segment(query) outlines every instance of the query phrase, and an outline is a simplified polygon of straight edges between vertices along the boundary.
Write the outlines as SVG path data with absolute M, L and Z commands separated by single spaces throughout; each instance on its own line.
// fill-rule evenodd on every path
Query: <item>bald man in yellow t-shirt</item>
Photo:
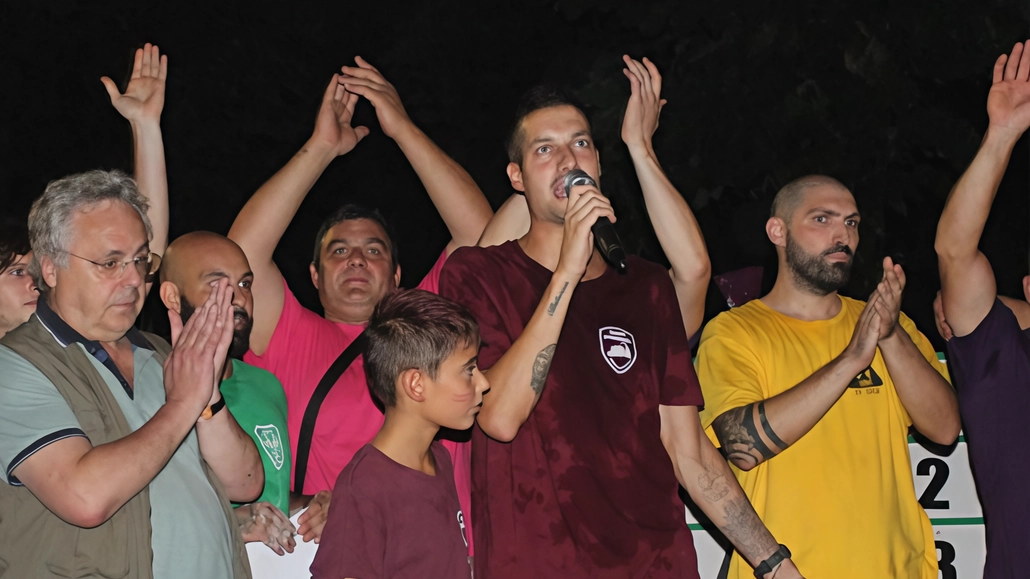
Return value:
M 906 439 L 911 425 L 935 443 L 952 444 L 961 430 L 956 397 L 930 343 L 899 310 L 905 279 L 902 268 L 885 258 L 883 279 L 867 303 L 837 295 L 837 290 L 847 282 L 858 241 L 859 214 L 852 194 L 838 181 L 825 176 L 805 176 L 785 186 L 776 196 L 766 230 L 779 255 L 779 275 L 771 293 L 718 316 L 704 330 L 696 364 L 706 404 L 700 418 L 710 437 L 721 444 L 744 491 L 771 532 L 788 547 L 799 570 L 809 578 L 938 578 L 933 532 L 928 518 L 916 500 Z M 752 578 L 751 568 L 736 553 L 730 564 L 729 579 Z

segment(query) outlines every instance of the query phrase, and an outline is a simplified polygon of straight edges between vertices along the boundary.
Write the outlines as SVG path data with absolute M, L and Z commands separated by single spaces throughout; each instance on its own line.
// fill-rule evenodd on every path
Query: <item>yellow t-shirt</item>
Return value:
M 861 374 L 809 432 L 780 454 L 747 472 L 731 467 L 762 520 L 780 543 L 787 545 L 800 572 L 810 579 L 936 579 L 938 575 L 933 532 L 929 519 L 917 501 L 911 471 L 907 435 L 911 421 L 895 389 L 879 349 L 868 371 Z M 698 375 L 706 403 L 700 418 L 709 436 L 718 445 L 710 423 L 725 411 L 775 396 L 795 386 L 843 352 L 850 341 L 864 302 L 841 297 L 843 308 L 833 319 L 807 322 L 781 315 L 757 299 L 719 315 L 705 327 L 697 360 Z M 946 368 L 938 361 L 934 349 L 904 313 L 899 321 L 931 365 L 947 378 Z M 752 579 L 753 569 L 735 552 L 728 575 L 730 579 Z

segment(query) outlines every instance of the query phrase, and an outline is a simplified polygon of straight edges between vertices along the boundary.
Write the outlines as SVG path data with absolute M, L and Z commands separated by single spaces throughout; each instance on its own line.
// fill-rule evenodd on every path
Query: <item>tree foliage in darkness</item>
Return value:
M 510 194 L 502 143 L 520 93 L 540 81 L 568 84 L 588 106 L 601 150 L 604 191 L 614 198 L 622 238 L 641 255 L 662 261 L 619 130 L 629 84 L 621 73 L 621 54 L 650 57 L 664 74 L 665 107 L 655 143 L 660 161 L 698 215 L 717 274 L 751 265 L 774 266 L 774 256 L 763 227 L 774 192 L 792 178 L 815 171 L 838 177 L 854 191 L 863 215 L 862 240 L 848 294 L 863 298 L 879 279 L 882 255 L 900 256 L 910 276 L 904 308 L 929 335 L 933 334 L 930 301 L 938 286 L 932 240 L 944 198 L 976 149 L 986 123 L 985 102 L 993 59 L 1030 33 L 1030 4 L 1013 0 L 937 2 L 716 2 L 581 0 L 470 1 L 272 4 L 186 1 L 162 4 L 57 2 L 8 4 L 0 8 L 3 91 L 0 121 L 0 211 L 22 215 L 50 179 L 96 167 L 132 168 L 127 126 L 109 106 L 99 76 L 127 77 L 132 50 L 147 40 L 158 43 L 171 60 L 163 125 L 168 156 L 172 236 L 198 228 L 225 232 L 249 195 L 289 159 L 309 134 L 325 81 L 357 53 L 369 59 L 396 85 L 410 116 L 478 181 L 495 207 Z M 353 152 L 331 164 L 287 232 L 276 257 L 302 304 L 318 308 L 307 272 L 313 235 L 322 216 L 346 200 L 377 206 L 397 223 L 406 285 L 416 284 L 446 242 L 447 234 L 416 177 L 393 142 L 379 132 L 371 106 L 362 103 L 355 119 L 373 131 Z M 1026 268 L 1028 151 L 1019 147 L 984 241 L 1003 291 L 1016 291 Z M 715 289 L 708 302 L 709 317 L 726 307 Z M 146 310 L 160 323 L 159 302 Z

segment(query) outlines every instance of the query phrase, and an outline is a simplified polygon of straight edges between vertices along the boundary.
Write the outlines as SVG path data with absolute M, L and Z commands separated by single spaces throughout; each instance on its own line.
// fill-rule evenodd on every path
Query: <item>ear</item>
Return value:
M 779 217 L 771 217 L 767 220 L 766 227 L 767 236 L 773 244 L 779 247 L 786 247 L 786 242 L 787 226 L 783 219 Z
M 403 371 L 397 379 L 398 395 L 402 394 L 409 399 L 417 403 L 422 403 L 425 399 L 425 376 L 420 369 L 413 368 Z
M 57 286 L 56 273 L 58 268 L 51 258 L 48 256 L 41 256 L 39 260 L 42 277 L 47 286 L 53 288 Z
M 401 273 L 401 266 L 398 264 L 396 267 L 396 269 L 394 277 L 394 283 L 395 287 L 400 287 Z
M 597 162 L 598 178 L 600 178 L 602 173 L 602 170 L 600 160 L 600 155 L 599 150 L 595 149 L 595 153 Z
M 1023 277 L 1023 282 L 1024 296 L 1027 302 L 1030 302 L 1030 275 Z
M 318 279 L 319 281 L 318 271 L 314 263 L 313 262 L 309 264 L 309 270 L 311 278 L 312 283 L 317 290 L 319 288 Z
M 181 313 L 181 307 L 180 294 L 176 285 L 170 281 L 163 281 L 160 286 L 159 293 L 161 299 L 166 308 L 177 313 Z
M 525 187 L 523 181 L 522 171 L 520 165 L 510 161 L 506 169 L 508 175 L 512 186 L 516 190 L 525 193 Z

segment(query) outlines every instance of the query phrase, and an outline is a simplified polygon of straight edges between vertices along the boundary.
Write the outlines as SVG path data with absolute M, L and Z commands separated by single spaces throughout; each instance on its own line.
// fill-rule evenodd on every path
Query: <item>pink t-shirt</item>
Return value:
M 303 307 L 290 290 L 284 279 L 284 300 L 282 312 L 266 351 L 259 357 L 249 350 L 244 357 L 244 362 L 272 372 L 282 384 L 288 401 L 287 417 L 292 456 L 296 457 L 301 423 L 310 398 L 322 377 L 334 361 L 363 330 L 365 326 L 332 322 Z M 362 356 L 358 356 L 342 375 L 323 401 L 313 434 L 304 489 L 292 489 L 307 495 L 333 489 L 338 477 L 357 451 L 372 440 L 383 424 L 384 416 L 374 404 L 366 382 Z M 466 516 L 466 525 L 471 529 L 470 462 L 470 444 L 444 440 L 443 444 L 450 453 L 454 467 L 454 477 L 462 509 Z M 440 274 L 448 255 L 444 251 L 417 288 L 437 293 Z M 291 484 L 295 477 L 291 463 Z

